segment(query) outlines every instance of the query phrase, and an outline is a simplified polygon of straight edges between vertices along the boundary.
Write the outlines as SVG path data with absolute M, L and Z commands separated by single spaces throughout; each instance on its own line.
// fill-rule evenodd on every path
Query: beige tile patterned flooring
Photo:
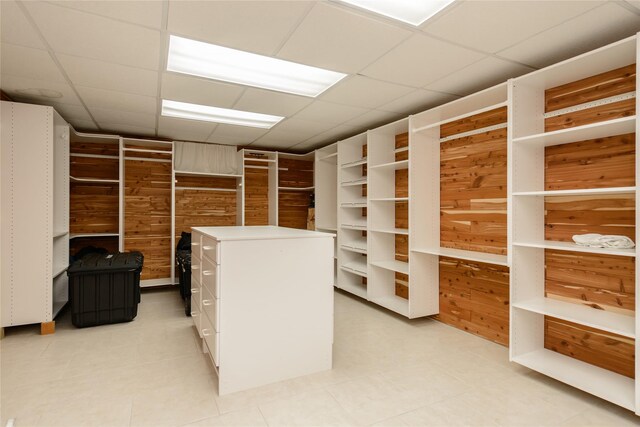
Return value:
M 640 419 L 630 412 L 509 362 L 508 349 L 428 319 L 409 321 L 342 292 L 335 292 L 334 370 L 319 373 L 225 396 L 218 396 L 215 373 L 200 350 L 198 339 L 190 319 L 186 318 L 176 289 L 144 290 L 137 319 L 130 323 L 78 329 L 71 325 L 69 313 L 65 312 L 57 322 L 57 332 L 50 336 L 38 336 L 38 326 L 9 328 L 0 344 L 0 375 L 2 427 L 12 418 L 15 426 L 317 426 L 364 425 L 387 426 L 613 426 L 640 425 Z

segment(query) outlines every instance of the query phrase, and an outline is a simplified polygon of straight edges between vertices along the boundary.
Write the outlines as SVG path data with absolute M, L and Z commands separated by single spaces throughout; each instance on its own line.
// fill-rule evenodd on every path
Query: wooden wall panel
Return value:
M 311 191 L 299 191 L 295 190 L 291 191 L 285 190 L 279 190 L 278 199 L 278 226 L 285 227 L 303 229 L 307 229 L 307 223 L 308 211 L 310 203 Z
M 634 340 L 622 336 L 551 317 L 545 316 L 545 333 L 544 346 L 548 349 L 614 372 L 635 379 L 635 347 Z
M 548 147 L 545 148 L 545 190 L 559 190 L 635 186 L 635 133 L 627 134 Z
M 72 182 L 70 186 L 70 233 L 74 234 L 85 233 L 118 233 L 119 229 L 119 188 L 117 183 L 98 184 L 88 183 Z
M 632 316 L 635 310 L 635 259 L 630 257 L 623 257 L 550 250 L 545 250 L 545 293 L 547 297 L 573 303 Z
M 444 138 L 459 134 L 500 124 L 507 122 L 507 107 L 502 107 L 482 113 L 481 113 L 458 120 L 447 123 L 440 126 L 440 137 Z
M 170 277 L 171 265 L 171 211 L 171 163 L 135 160 L 125 160 L 125 186 L 124 193 L 125 237 L 124 246 L 127 251 L 139 250 L 144 254 L 144 266 L 141 276 L 141 280 L 166 278 Z
M 613 96 L 635 91 L 636 71 L 635 63 L 624 67 L 546 90 L 545 95 L 545 111 L 550 112 L 585 103 Z M 635 99 L 629 99 L 583 110 L 562 114 L 545 120 L 545 128 L 546 132 L 594 123 L 607 120 L 635 115 Z
M 244 202 L 245 216 L 245 225 L 269 225 L 269 173 L 268 169 L 245 168 L 245 178 L 244 182 L 245 188 L 245 198 Z M 260 166 L 265 167 L 267 163 L 262 163 Z
M 70 176 L 77 178 L 102 179 L 108 179 L 119 180 L 119 159 L 101 158 L 77 157 L 70 157 Z
M 70 141 L 70 153 L 82 154 L 103 155 L 114 156 L 119 157 L 119 143 L 117 142 L 112 143 L 102 142 L 90 142 Z
M 441 220 L 441 246 L 451 248 L 505 255 L 507 250 L 507 129 L 503 128 L 441 143 L 440 186 Z M 506 109 L 500 108 L 449 124 L 441 126 L 441 136 L 451 136 L 452 132 L 465 132 L 473 129 L 473 126 L 490 126 L 506 119 Z
M 445 257 L 440 257 L 439 267 L 440 287 L 440 312 L 436 317 L 442 322 L 506 346 L 509 342 L 509 267 L 480 263 Z
M 237 225 L 237 219 L 236 212 L 237 206 L 236 192 L 217 191 L 207 190 L 176 189 L 175 194 L 175 226 L 176 238 L 180 238 L 181 232 L 191 232 L 191 227 L 208 226 L 233 226 Z M 226 179 L 226 181 L 232 181 L 231 183 L 235 188 L 235 180 Z
M 278 163 L 278 179 L 280 187 L 288 187 L 301 188 L 312 187 L 314 184 L 314 178 L 313 174 L 314 170 L 314 162 L 312 161 L 283 158 L 279 158 Z
M 395 170 L 395 197 L 408 197 L 408 169 Z M 404 262 L 408 262 L 409 258 L 408 241 L 408 235 L 395 234 L 395 259 Z M 408 212 L 409 202 L 395 202 L 395 227 L 407 229 L 409 228 Z M 408 300 L 409 294 L 409 276 L 403 273 L 395 272 L 395 295 Z M 409 139 L 408 133 L 403 133 L 395 136 L 395 149 L 408 147 Z M 409 160 L 409 151 L 402 151 L 395 154 L 395 161 Z

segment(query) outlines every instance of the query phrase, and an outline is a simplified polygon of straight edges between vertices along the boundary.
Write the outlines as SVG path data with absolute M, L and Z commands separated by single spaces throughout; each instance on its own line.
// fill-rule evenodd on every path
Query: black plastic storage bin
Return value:
M 191 233 L 186 232 L 182 232 L 181 237 L 177 245 L 176 252 L 176 266 L 178 274 L 180 293 L 184 303 L 186 316 L 191 316 Z
M 140 275 L 143 265 L 144 255 L 139 252 L 129 252 L 127 253 L 105 254 L 92 253 L 73 263 L 67 272 L 69 279 L 69 297 L 72 315 L 72 322 L 77 328 L 130 321 L 136 317 L 138 304 L 140 300 Z

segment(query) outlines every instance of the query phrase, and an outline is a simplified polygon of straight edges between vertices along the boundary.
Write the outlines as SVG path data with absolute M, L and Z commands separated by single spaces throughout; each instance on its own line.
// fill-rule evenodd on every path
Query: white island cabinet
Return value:
M 208 352 L 218 373 L 220 395 L 231 393 L 332 368 L 334 247 L 332 234 L 270 226 L 242 226 L 238 227 L 198 227 L 192 229 L 192 317 L 202 339 L 203 351 Z

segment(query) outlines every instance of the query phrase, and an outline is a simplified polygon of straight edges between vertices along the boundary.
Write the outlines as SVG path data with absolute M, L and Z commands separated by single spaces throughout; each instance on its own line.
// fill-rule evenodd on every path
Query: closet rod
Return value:
M 235 192 L 238 190 L 234 189 L 222 188 L 202 187 L 183 187 L 177 186 L 176 185 L 175 190 L 186 190 L 207 191 L 212 191 L 231 192 Z
M 115 155 L 108 155 L 94 154 L 74 153 L 70 153 L 71 158 L 72 157 L 91 158 L 98 158 L 115 159 L 119 159 L 119 156 Z
M 258 166 L 248 165 L 244 165 L 244 168 L 247 169 L 267 169 L 268 171 L 269 167 L 267 166 Z
M 168 159 L 156 159 L 152 158 L 136 157 L 124 157 L 124 160 L 137 161 L 144 161 L 155 162 L 168 163 L 172 163 L 172 160 Z
M 161 150 L 142 149 L 132 148 L 125 148 L 127 147 L 123 148 L 123 151 L 149 153 L 161 154 L 172 155 L 172 152 Z

